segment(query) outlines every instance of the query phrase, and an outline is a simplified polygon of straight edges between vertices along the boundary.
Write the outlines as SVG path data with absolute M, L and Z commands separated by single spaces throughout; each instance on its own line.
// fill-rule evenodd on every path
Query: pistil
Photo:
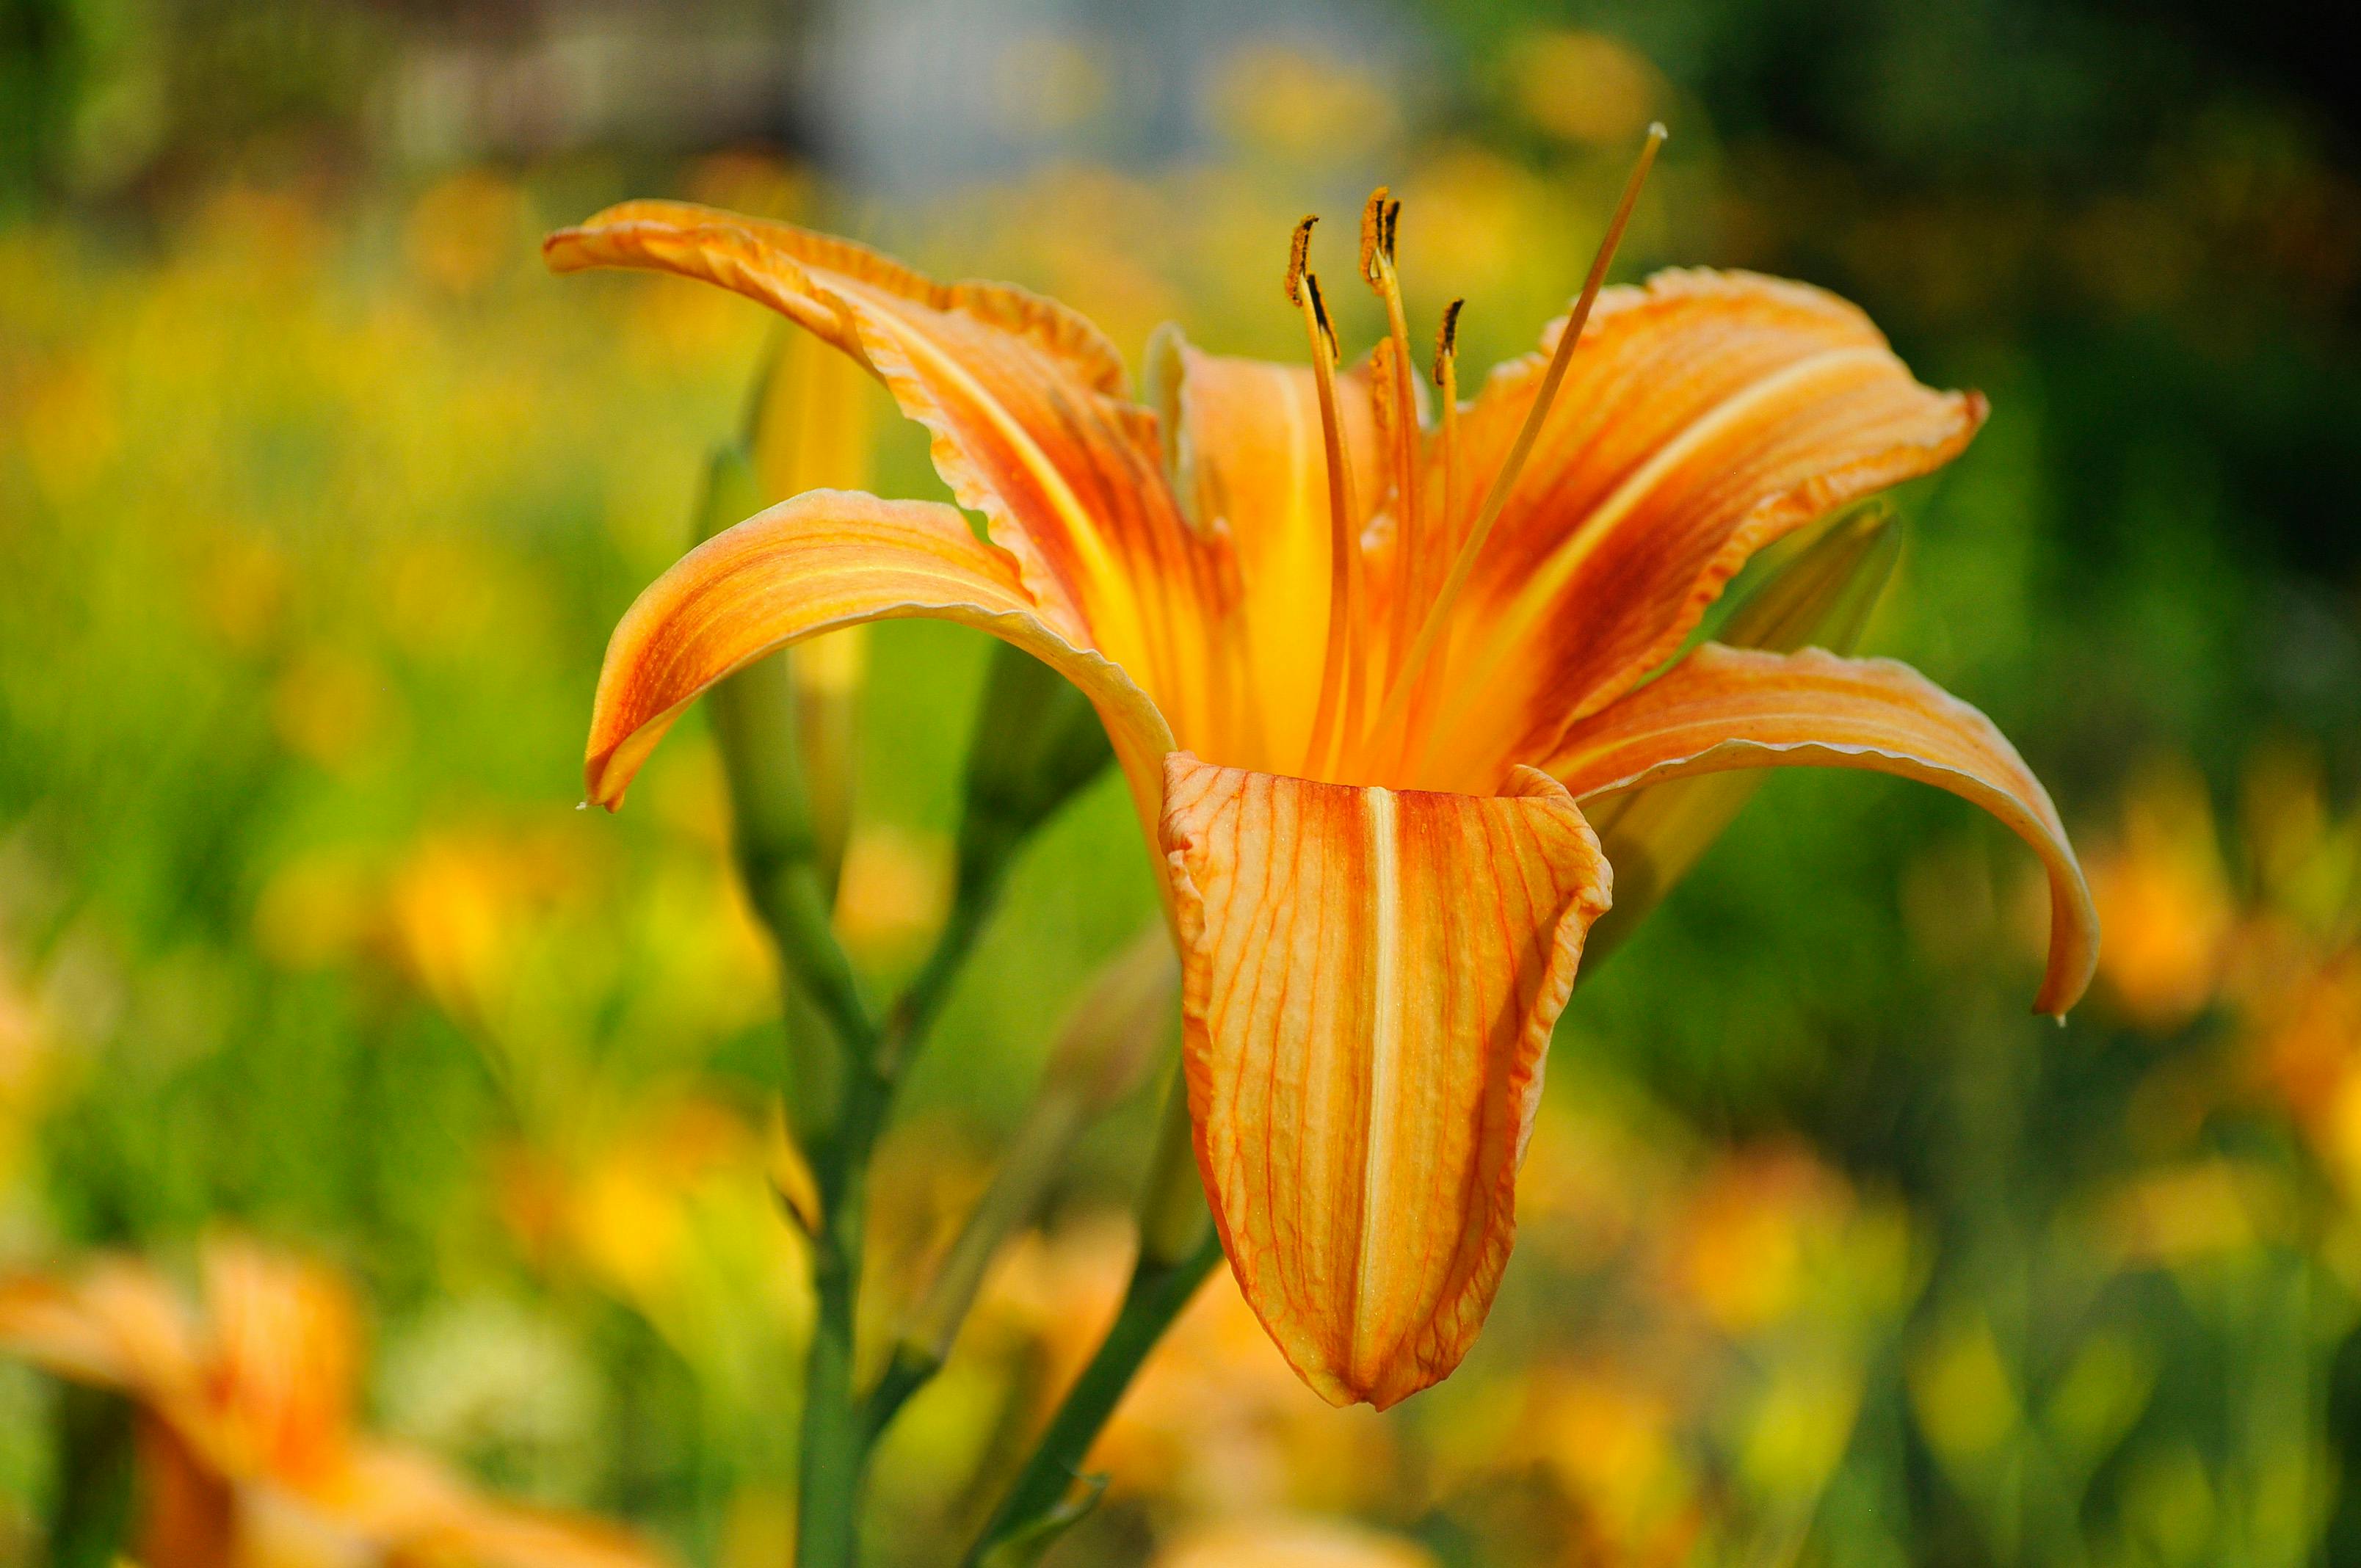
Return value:
M 1357 729 L 1358 673 L 1364 655 L 1358 601 L 1361 588 L 1360 554 L 1354 521 L 1357 514 L 1338 410 L 1334 380 L 1337 344 L 1317 280 L 1307 266 L 1311 234 L 1315 218 L 1307 216 L 1295 229 L 1286 280 L 1287 296 L 1302 313 L 1313 369 L 1323 428 L 1330 511 L 1331 574 L 1329 611 L 1321 687 L 1303 766 L 1307 776 L 1320 777 L 1342 737 Z
M 1438 326 L 1431 372 L 1440 403 L 1437 443 L 1440 491 L 1435 523 L 1437 554 L 1450 546 L 1449 532 L 1459 510 L 1459 403 L 1456 375 L 1456 327 L 1466 300 L 1455 297 L 1445 306 Z M 1414 684 L 1396 756 L 1388 757 L 1378 749 L 1387 738 L 1382 723 L 1371 730 L 1365 769 L 1377 770 L 1390 762 L 1386 776 L 1399 776 L 1403 759 L 1399 753 L 1426 727 L 1437 687 L 1434 683 Z M 1433 656 L 1447 666 L 1451 644 L 1446 626 Z
M 1363 208 L 1359 271 L 1382 301 L 1387 313 L 1390 354 L 1382 356 L 1389 385 L 1383 389 L 1391 412 L 1388 422 L 1396 502 L 1394 595 L 1386 652 L 1388 673 L 1399 666 L 1408 648 L 1413 626 L 1413 604 L 1426 602 L 1425 581 L 1435 549 L 1428 538 L 1419 483 L 1419 419 L 1406 319 L 1395 260 L 1395 238 L 1400 203 L 1390 199 L 1389 187 L 1378 186 Z
M 1660 123 L 1651 126 L 1576 304 L 1561 332 L 1540 386 L 1505 459 L 1488 489 L 1474 523 L 1459 547 L 1443 587 L 1430 606 L 1407 658 L 1394 674 L 1386 697 L 1368 733 L 1365 752 L 1381 744 L 1390 728 L 1401 720 L 1421 670 L 1432 653 L 1518 478 L 1565 375 L 1653 162 L 1668 132 Z M 1422 760 L 1416 736 L 1405 736 L 1404 753 L 1413 768 Z

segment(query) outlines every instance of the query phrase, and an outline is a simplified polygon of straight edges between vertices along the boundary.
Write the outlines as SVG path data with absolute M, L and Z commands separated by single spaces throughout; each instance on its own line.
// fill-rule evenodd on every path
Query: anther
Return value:
M 1456 350 L 1455 341 L 1458 318 L 1465 304 L 1465 298 L 1455 298 L 1444 308 L 1438 329 L 1432 372 L 1433 383 L 1440 389 L 1450 381 Z
M 1374 190 L 1365 203 L 1360 219 L 1358 269 L 1364 280 L 1374 285 L 1379 280 L 1379 257 L 1390 259 L 1390 247 L 1386 218 L 1389 189 L 1381 184 Z
M 1301 284 L 1308 293 L 1312 313 L 1326 348 L 1328 360 L 1332 366 L 1340 360 L 1339 342 L 1324 303 L 1324 298 L 1315 274 L 1306 269 L 1301 273 Z
M 1286 298 L 1290 304 L 1301 304 L 1301 283 L 1307 269 L 1312 231 L 1318 220 L 1316 214 L 1308 214 L 1300 221 L 1293 233 L 1285 279 Z
M 1466 584 L 1517 479 L 1565 377 L 1657 152 L 1669 134 L 1660 122 L 1651 126 L 1575 306 L 1564 324 L 1544 373 L 1509 451 L 1488 488 L 1474 522 L 1455 555 L 1442 590 L 1432 601 L 1407 658 L 1395 674 L 1370 732 L 1373 742 L 1402 717 L 1417 677 L 1443 630 L 1450 610 Z
M 1330 592 L 1322 676 L 1303 765 L 1307 774 L 1318 777 L 1343 737 L 1357 720 L 1359 697 L 1358 667 L 1362 653 L 1359 621 L 1360 566 L 1356 521 L 1358 515 L 1334 387 L 1339 347 L 1317 280 L 1307 265 L 1312 220 L 1308 219 L 1295 232 L 1289 269 L 1290 296 L 1303 317 L 1320 411 L 1330 516 Z

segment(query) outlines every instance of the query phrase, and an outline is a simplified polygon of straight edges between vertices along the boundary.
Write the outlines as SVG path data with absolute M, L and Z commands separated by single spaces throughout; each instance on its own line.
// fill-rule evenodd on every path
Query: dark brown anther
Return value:
M 1285 281 L 1286 297 L 1290 304 L 1301 304 L 1301 282 L 1307 269 L 1312 230 L 1318 220 L 1316 214 L 1308 214 L 1299 222 L 1292 236 Z
M 1323 340 L 1332 364 L 1339 357 L 1338 340 L 1325 307 L 1324 299 L 1315 274 L 1305 269 L 1301 275 L 1301 285 L 1308 293 L 1313 315 Z
M 1437 335 L 1432 376 L 1435 386 L 1444 387 L 1455 356 L 1455 341 L 1457 322 L 1465 302 L 1464 298 L 1455 298 L 1447 304 L 1443 313 Z
M 1375 285 L 1378 280 L 1378 258 L 1387 252 L 1385 214 L 1389 195 L 1389 188 L 1381 185 L 1374 190 L 1365 204 L 1361 216 L 1359 248 L 1359 271 L 1366 281 Z
M 1396 259 L 1396 240 L 1400 203 L 1398 199 L 1389 203 L 1384 217 L 1382 245 L 1384 254 L 1388 262 L 1392 265 Z

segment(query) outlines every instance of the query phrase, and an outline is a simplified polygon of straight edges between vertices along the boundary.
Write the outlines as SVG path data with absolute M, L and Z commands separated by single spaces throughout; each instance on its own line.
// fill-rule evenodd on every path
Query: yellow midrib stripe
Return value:
M 1821 353 L 1800 361 L 1724 400 L 1664 444 L 1597 508 L 1584 517 L 1569 538 L 1537 569 L 1508 608 L 1493 622 L 1494 631 L 1479 666 L 1471 670 L 1461 685 L 1482 690 L 1510 653 L 1526 637 L 1573 574 L 1673 467 L 1762 403 L 1794 390 L 1795 386 L 1861 361 L 1889 359 L 1891 352 L 1880 344 L 1866 344 Z
M 1729 398 L 1664 445 L 1582 521 L 1581 525 L 1534 574 L 1510 608 L 1507 624 L 1519 627 L 1537 616 L 1579 565 L 1672 468 L 1698 448 L 1760 405 L 1818 378 L 1864 361 L 1888 359 L 1889 352 L 1881 345 L 1864 345 L 1821 353 L 1800 361 Z
M 1393 793 L 1378 787 L 1366 791 L 1371 850 L 1372 920 L 1370 1071 L 1366 1124 L 1362 1206 L 1351 1349 L 1356 1376 L 1379 1348 L 1369 1343 L 1369 1309 L 1378 1287 L 1380 1201 L 1389 1180 L 1393 1126 L 1391 1110 L 1399 1071 L 1402 1013 L 1400 992 L 1400 899 L 1399 882 L 1398 802 Z

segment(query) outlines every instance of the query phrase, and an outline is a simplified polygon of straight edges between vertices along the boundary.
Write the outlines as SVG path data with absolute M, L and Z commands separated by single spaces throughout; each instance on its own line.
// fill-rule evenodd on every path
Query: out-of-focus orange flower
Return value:
M 1389 331 L 1366 363 L 1343 370 L 1301 225 L 1284 279 L 1312 354 L 1308 367 L 1219 357 L 1162 335 L 1147 373 L 1150 407 L 1126 401 L 1122 359 L 1093 323 L 1050 301 L 998 284 L 939 284 L 849 241 L 675 203 L 628 203 L 545 243 L 554 268 L 645 268 L 711 280 L 766 303 L 875 373 L 919 423 L 955 496 L 988 518 L 985 543 L 955 508 L 818 489 L 708 540 L 644 594 L 617 630 L 602 673 L 587 765 L 591 797 L 613 806 L 671 722 L 703 690 L 779 646 L 860 621 L 919 614 L 983 628 L 1054 665 L 1098 706 L 1160 866 L 1183 968 L 1184 1059 L 1200 1168 L 1232 1268 L 1255 1312 L 1301 1376 L 1330 1400 L 1389 1405 L 1451 1372 L 1487 1316 L 1513 1236 L 1516 1170 L 1539 1096 L 1542 1057 L 1611 877 L 1576 801 L 1724 768 L 1818 763 L 1892 772 L 1950 789 L 2000 817 L 2038 851 L 2051 874 L 2051 953 L 2037 1007 L 2062 1013 L 2087 984 L 2098 936 L 2088 892 L 2048 794 L 1985 718 L 1900 664 L 1702 645 L 1663 670 L 1751 554 L 1853 499 L 1938 467 L 1963 448 L 1984 417 L 1982 399 L 1919 386 L 1861 313 L 1819 291 L 1760 278 L 1689 271 L 1598 291 L 1658 138 L 1653 135 L 1580 298 L 1533 354 L 1460 406 L 1450 315 L 1433 357 L 1441 419 L 1425 428 L 1394 258 L 1399 206 L 1380 189 L 1365 208 L 1357 272 L 1382 300 Z
M 1366 1411 L 1341 1417 L 1304 1387 L 1264 1333 L 1233 1282 L 1219 1277 L 1206 1285 L 1158 1346 L 1093 1452 L 1089 1464 L 1119 1478 L 1119 1486 L 1150 1492 L 1202 1515 L 1253 1515 L 1290 1507 L 1347 1509 L 1381 1504 L 1396 1470 L 1393 1430 Z
M 30 1120 L 50 1052 L 50 1028 L 38 1000 L 21 985 L 5 946 L 0 946 L 0 1190 L 5 1190 L 14 1176 L 20 1139 Z
M 2337 1179 L 2350 1194 L 2361 1195 L 2361 946 L 2332 954 L 2315 969 L 2294 977 L 2258 1011 L 2253 1025 L 2261 1070 Z
M 1804 1288 L 1808 1229 L 1828 1230 L 1849 1196 L 1829 1172 L 1797 1149 L 1723 1161 L 1702 1180 L 1671 1234 L 1675 1285 L 1720 1331 L 1736 1336 L 1756 1332 L 1782 1317 L 1794 1308 Z
M 148 1568 L 649 1568 L 664 1561 L 647 1547 L 603 1523 L 485 1499 L 424 1455 L 368 1440 L 351 1425 L 359 1345 L 351 1301 L 331 1276 L 239 1240 L 214 1239 L 202 1254 L 203 1310 L 200 1315 L 148 1264 L 124 1258 L 96 1262 L 71 1279 L 38 1275 L 0 1283 L 0 1345 L 61 1376 L 121 1392 L 136 1404 L 142 1502 L 138 1555 Z
M 1435 1556 L 1414 1541 L 1344 1522 L 1283 1516 L 1259 1519 L 1227 1521 L 1184 1534 L 1156 1555 L 1153 1568 L 1434 1568 Z
M 642 1314 L 673 1346 L 703 1370 L 716 1371 L 752 1337 L 782 1335 L 807 1311 L 795 1233 L 781 1222 L 769 1167 L 774 1153 L 763 1133 L 725 1103 L 642 1088 L 646 1106 L 588 1149 L 561 1152 L 516 1149 L 502 1163 L 500 1205 L 514 1234 L 536 1262 L 575 1271 Z
M 518 833 L 483 825 L 433 833 L 421 839 L 391 879 L 387 899 L 400 953 L 420 986 L 454 1017 L 475 1022 L 494 1012 L 507 992 L 517 950 L 535 916 L 579 882 L 584 869 L 557 830 Z
M 2125 804 L 2122 837 L 2093 858 L 2090 883 L 2109 938 L 2100 962 L 2100 976 L 2122 1009 L 2142 1027 L 2169 1034 L 2191 1021 L 2214 997 L 2235 916 L 2221 856 L 2214 819 L 2202 778 L 2187 766 L 2158 765 L 2138 781 Z

